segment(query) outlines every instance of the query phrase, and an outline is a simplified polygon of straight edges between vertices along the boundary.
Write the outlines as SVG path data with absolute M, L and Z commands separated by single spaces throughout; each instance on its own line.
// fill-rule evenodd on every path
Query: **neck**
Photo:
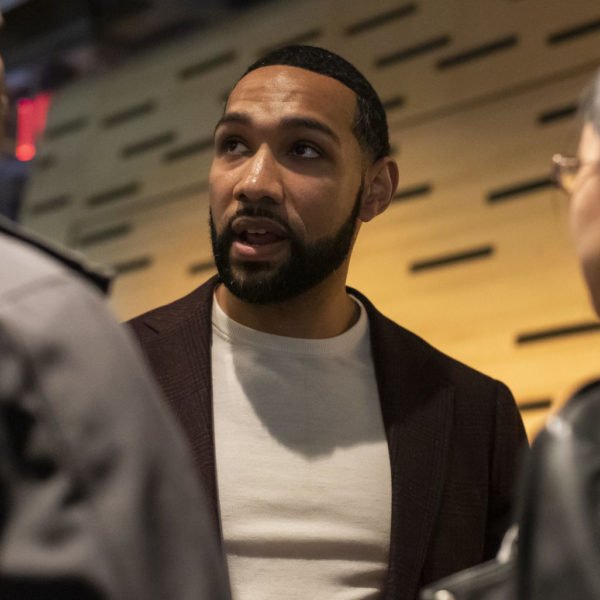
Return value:
M 323 339 L 337 336 L 347 330 L 357 321 L 359 314 L 358 306 L 345 292 L 345 275 L 341 278 L 332 278 L 289 300 L 275 304 L 251 304 L 236 297 L 221 283 L 217 288 L 215 294 L 220 307 L 230 318 L 243 325 L 267 333 L 282 336 L 309 339 Z

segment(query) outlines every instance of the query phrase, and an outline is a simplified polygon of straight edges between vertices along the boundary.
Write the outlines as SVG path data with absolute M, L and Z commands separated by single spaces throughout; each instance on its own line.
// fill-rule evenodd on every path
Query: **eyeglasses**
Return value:
M 600 161 L 584 162 L 575 157 L 564 156 L 560 154 L 557 154 L 552 157 L 552 163 L 551 180 L 555 185 L 570 195 L 574 192 L 574 185 L 581 167 L 585 165 L 594 165 L 600 168 Z

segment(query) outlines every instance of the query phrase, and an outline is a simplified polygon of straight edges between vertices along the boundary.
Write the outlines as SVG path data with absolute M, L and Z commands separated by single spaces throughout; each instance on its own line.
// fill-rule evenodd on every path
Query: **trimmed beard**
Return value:
M 293 232 L 285 221 L 267 207 L 249 204 L 239 209 L 229 222 L 221 234 L 217 234 L 211 211 L 209 219 L 212 246 L 215 263 L 221 280 L 230 292 L 241 300 L 254 304 L 272 304 L 292 299 L 322 282 L 341 266 L 349 255 L 352 248 L 361 206 L 363 187 L 361 183 L 350 215 L 334 235 L 322 238 L 311 244 L 306 244 Z M 278 267 L 274 269 L 268 261 L 255 262 L 251 261 L 231 264 L 230 253 L 232 245 L 236 238 L 232 228 L 233 220 L 241 216 L 269 218 L 283 226 L 288 234 L 289 258 Z

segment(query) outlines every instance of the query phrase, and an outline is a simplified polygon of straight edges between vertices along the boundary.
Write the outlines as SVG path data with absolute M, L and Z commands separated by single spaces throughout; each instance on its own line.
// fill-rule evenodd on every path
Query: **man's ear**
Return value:
M 399 177 L 398 165 L 392 157 L 388 156 L 379 159 L 369 167 L 365 178 L 366 184 L 359 214 L 359 219 L 363 222 L 368 222 L 381 213 L 388 207 L 397 188 Z

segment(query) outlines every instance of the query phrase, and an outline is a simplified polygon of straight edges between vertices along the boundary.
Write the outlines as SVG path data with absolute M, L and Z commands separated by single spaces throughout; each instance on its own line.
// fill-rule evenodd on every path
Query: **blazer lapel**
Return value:
M 453 409 L 454 388 L 427 369 L 427 361 L 431 354 L 429 346 L 379 313 L 367 299 L 359 293 L 351 290 L 364 304 L 369 315 L 373 358 L 379 392 L 383 418 L 389 445 L 392 482 L 392 517 L 388 575 L 385 600 L 413 600 L 417 595 L 422 570 L 441 501 L 445 473 L 447 450 L 450 440 Z
M 215 462 L 212 399 L 211 348 L 211 318 L 213 291 L 218 279 L 213 278 L 184 298 L 156 312 L 152 312 L 143 318 L 144 325 L 157 333 L 145 346 L 145 350 L 157 376 L 158 380 L 190 443 L 197 472 L 205 488 L 217 533 L 221 534 Z

